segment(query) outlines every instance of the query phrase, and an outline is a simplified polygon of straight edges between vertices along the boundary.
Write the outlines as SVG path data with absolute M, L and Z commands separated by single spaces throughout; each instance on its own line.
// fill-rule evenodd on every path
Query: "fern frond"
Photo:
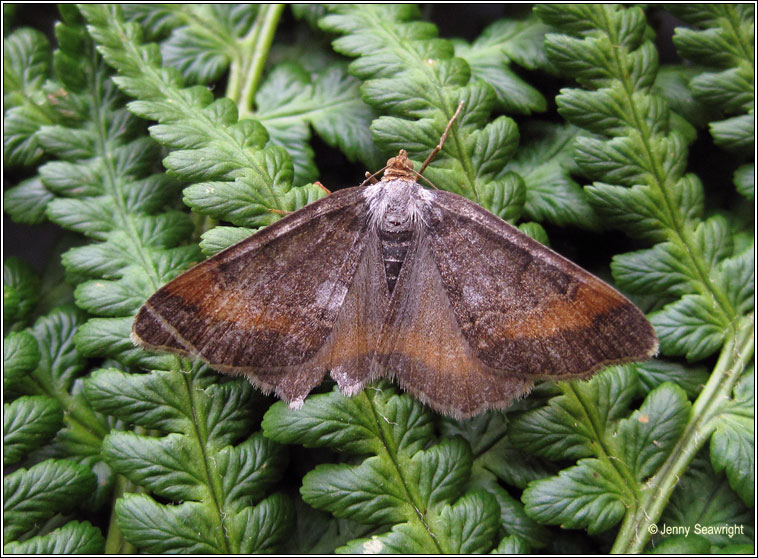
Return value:
M 165 504 L 144 493 L 125 494 L 116 504 L 115 512 L 124 536 L 138 547 L 150 552 L 181 552 L 225 554 L 272 552 L 286 537 L 293 519 L 290 500 L 279 493 L 264 497 L 267 490 L 285 471 L 286 457 L 281 448 L 258 433 L 237 442 L 251 431 L 253 389 L 244 379 L 217 385 L 204 367 L 189 373 L 173 371 L 154 371 L 144 375 L 126 373 L 116 369 L 100 369 L 86 383 L 87 396 L 97 410 L 137 426 L 135 432 L 113 431 L 103 443 L 103 455 L 109 464 L 133 483 L 149 490 L 154 495 L 180 504 Z M 159 436 L 140 434 L 146 430 L 163 433 Z
M 693 95 L 699 100 L 726 115 L 736 115 L 725 119 L 709 122 L 712 137 L 717 145 L 727 150 L 739 153 L 751 153 L 754 147 L 755 73 L 754 46 L 755 37 L 754 20 L 754 5 L 709 5 L 672 6 L 672 11 L 684 21 L 693 25 L 696 29 L 676 28 L 673 40 L 678 50 L 684 57 L 705 65 L 709 70 L 694 76 L 690 82 Z M 750 200 L 754 200 L 754 162 L 741 166 L 733 178 L 738 191 Z
M 257 120 L 238 120 L 238 110 L 233 101 L 226 98 L 215 100 L 210 90 L 202 86 L 184 87 L 181 75 L 173 68 L 162 67 L 159 52 L 155 44 L 142 45 L 140 27 L 123 22 L 118 6 L 84 6 L 83 10 L 90 24 L 89 29 L 106 61 L 121 73 L 115 80 L 124 92 L 138 100 L 129 103 L 130 110 L 144 118 L 156 120 L 160 123 L 150 128 L 151 135 L 160 143 L 174 150 L 162 161 L 172 175 L 195 184 L 184 190 L 184 201 L 197 212 L 244 226 L 262 226 L 274 222 L 282 212 L 293 211 L 322 196 L 324 191 L 314 185 L 292 188 L 293 167 L 288 154 L 282 148 L 265 145 L 269 135 Z
M 460 102 L 464 102 L 463 111 L 452 128 L 436 164 L 427 169 L 426 174 L 430 181 L 440 188 L 456 192 L 480 203 L 503 218 L 516 219 L 522 212 L 524 200 L 524 183 L 514 172 L 502 177 L 495 176 L 512 156 L 518 142 L 518 132 L 513 119 L 503 116 L 487 122 L 497 100 L 493 87 L 481 80 L 471 80 L 471 69 L 464 59 L 455 57 L 453 44 L 437 37 L 436 28 L 428 23 L 417 21 L 418 13 L 415 8 L 403 5 L 374 5 L 352 6 L 337 6 L 319 22 L 323 28 L 343 35 L 332 43 L 336 51 L 357 58 L 350 66 L 351 73 L 363 80 L 362 95 L 368 104 L 386 115 L 375 120 L 370 127 L 376 142 L 388 154 L 394 155 L 400 149 L 406 149 L 411 157 L 422 162 L 436 145 Z
M 345 398 L 336 388 L 331 393 L 309 397 L 299 413 L 292 413 L 281 401 L 272 406 L 264 417 L 263 427 L 265 435 L 283 443 L 296 443 L 310 447 L 327 447 L 354 455 L 371 456 L 355 464 L 322 464 L 304 476 L 301 493 L 306 503 L 340 517 L 382 528 L 381 533 L 349 542 L 338 551 L 351 553 L 366 552 L 465 553 L 486 551 L 491 548 L 498 525 L 499 509 L 496 499 L 483 491 L 465 489 L 472 465 L 471 449 L 462 439 L 451 438 L 433 444 L 431 413 L 409 395 L 398 395 L 387 384 L 365 391 L 351 398 Z
M 703 187 L 695 175 L 685 174 L 687 143 L 664 100 L 653 93 L 657 59 L 641 9 L 610 6 L 551 6 L 539 6 L 536 13 L 565 33 L 546 36 L 547 55 L 559 69 L 576 78 L 582 88 L 563 89 L 557 99 L 559 113 L 597 136 L 578 138 L 576 157 L 580 172 L 597 181 L 585 188 L 594 207 L 608 222 L 634 236 L 658 243 L 652 248 L 614 257 L 612 270 L 619 285 L 633 294 L 657 294 L 656 311 L 650 315 L 666 355 L 685 355 L 688 360 L 699 360 L 721 349 L 723 356 L 691 410 L 683 392 L 676 394 L 665 383 L 649 393 L 640 412 L 655 394 L 658 402 L 670 397 L 668 412 L 679 409 L 676 445 L 668 443 L 668 457 L 643 468 L 644 476 L 635 475 L 626 482 L 634 491 L 617 495 L 617 514 L 595 515 L 580 523 L 593 529 L 606 529 L 624 517 L 615 550 L 640 551 L 649 538 L 647 527 L 659 517 L 666 499 L 660 492 L 673 490 L 674 480 L 715 428 L 715 422 L 752 352 L 752 271 L 752 248 L 735 244 L 736 232 L 722 216 L 705 217 Z M 578 480 L 579 469 L 571 468 L 552 481 L 542 481 L 526 492 L 527 509 L 550 521 L 566 521 L 565 516 L 541 508 L 545 496 Z M 619 474 L 627 467 L 634 472 L 633 459 L 640 459 L 610 446 L 611 468 Z M 567 395 L 577 393 L 577 387 L 565 387 Z M 730 279 L 736 275 L 740 277 L 738 289 Z M 589 467 L 592 462 L 583 460 L 576 467 Z M 645 477 L 651 477 L 644 486 L 638 484 Z
M 53 160 L 40 167 L 40 179 L 52 196 L 46 211 L 52 222 L 88 237 L 92 242 L 69 250 L 62 258 L 70 277 L 79 281 L 75 291 L 76 304 L 95 316 L 84 323 L 80 313 L 57 313 L 34 328 L 42 357 L 34 372 L 20 381 L 26 393 L 37 389 L 61 402 L 66 411 L 66 427 L 57 434 L 56 443 L 90 466 L 104 458 L 113 472 L 125 475 L 134 485 L 119 483 L 127 494 L 137 483 L 161 496 L 167 495 L 188 503 L 183 506 L 165 506 L 146 494 L 126 495 L 119 499 L 108 536 L 107 548 L 125 548 L 121 536 L 145 550 L 236 552 L 273 551 L 290 524 L 291 504 L 282 494 L 264 498 L 264 490 L 283 470 L 281 451 L 258 435 L 233 446 L 252 426 L 245 406 L 253 388 L 239 382 L 213 387 L 204 373 L 190 377 L 181 370 L 189 366 L 174 357 L 151 355 L 134 347 L 129 338 L 133 313 L 160 286 L 200 257 L 195 245 L 182 245 L 195 229 L 188 214 L 171 208 L 178 205 L 179 183 L 156 171 L 162 151 L 151 138 L 143 136 L 143 124 L 123 108 L 125 100 L 114 86 L 93 45 L 87 41 L 62 44 L 61 67 L 77 64 L 76 73 L 88 77 L 66 93 L 79 102 L 81 113 L 76 126 L 60 124 L 41 128 L 36 138 Z M 181 445 L 193 458 L 173 463 L 182 479 L 202 478 L 195 487 L 184 481 L 169 491 L 144 471 L 163 465 L 168 478 L 171 465 L 155 438 L 117 430 L 89 407 L 90 403 L 106 414 L 146 428 L 163 429 L 167 443 Z M 108 368 L 86 379 L 86 401 L 80 389 L 69 395 L 72 382 L 83 366 L 83 355 L 111 358 L 110 364 L 123 368 L 137 366 L 168 371 L 133 377 L 124 371 Z M 149 399 L 151 381 L 171 385 L 170 393 L 186 424 L 179 418 L 169 423 L 148 420 L 168 413 L 167 398 Z M 108 472 L 98 490 L 87 489 L 93 501 L 104 502 L 113 488 L 114 475 Z M 111 395 L 113 373 L 122 387 L 132 385 L 115 409 Z M 184 522 L 187 512 L 209 528 L 198 538 L 197 530 Z M 187 172 L 218 178 L 213 172 L 195 166 Z M 233 132 L 239 148 L 248 141 L 239 128 Z M 90 6 L 91 11 L 102 15 L 108 8 Z M 134 408 L 135 393 L 145 396 Z M 267 154 L 248 153 L 261 158 L 265 167 Z M 265 142 L 264 131 L 251 139 Z M 207 418 L 202 426 L 194 422 L 200 416 Z M 74 23 L 66 33 L 76 35 Z M 55 344 L 61 332 L 67 337 Z M 89 51 L 87 57 L 74 49 Z M 110 394 L 104 403 L 102 393 Z

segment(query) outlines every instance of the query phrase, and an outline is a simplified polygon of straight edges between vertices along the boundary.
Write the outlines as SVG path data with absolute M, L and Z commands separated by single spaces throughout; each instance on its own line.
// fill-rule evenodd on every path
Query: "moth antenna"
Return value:
M 287 215 L 291 213 L 290 211 L 282 210 L 271 208 L 269 208 L 268 211 L 272 213 L 284 215 Z
M 385 166 L 374 173 L 370 175 L 367 176 L 366 180 L 365 180 L 358 186 L 361 187 L 365 185 L 370 182 L 373 184 L 374 183 L 379 182 L 375 180 L 372 181 L 373 178 L 380 173 L 389 167 L 386 164 Z
M 366 171 L 364 175 L 368 181 L 370 181 L 371 184 L 375 184 L 379 181 L 376 178 L 367 171 Z
M 457 118 L 463 107 L 465 101 L 461 100 L 457 109 L 449 121 L 442 135 L 439 143 L 432 151 L 422 165 L 418 172 L 419 176 L 421 175 L 437 154 L 442 148 L 453 123 Z

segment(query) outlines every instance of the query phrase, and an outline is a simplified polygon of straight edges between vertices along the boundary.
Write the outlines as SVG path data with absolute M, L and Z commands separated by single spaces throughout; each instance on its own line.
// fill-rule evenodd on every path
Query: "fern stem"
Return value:
M 26 379 L 27 393 L 43 395 L 55 400 L 59 403 L 64 410 L 64 423 L 70 428 L 90 437 L 97 447 L 103 439 L 109 432 L 109 428 L 93 412 L 91 408 L 72 397 L 70 393 L 53 385 L 34 370 Z
M 115 505 L 125 493 L 133 493 L 144 492 L 141 488 L 133 484 L 125 477 L 117 474 L 116 478 L 112 501 L 112 506 L 104 550 L 106 554 L 136 554 L 136 547 L 124 539 L 123 533 L 118 525 L 117 516 L 115 512 Z
M 754 320 L 752 315 L 745 318 L 733 333 L 729 335 L 715 368 L 703 390 L 693 405 L 689 421 L 681 438 L 659 470 L 649 481 L 634 513 L 627 513 L 611 552 L 625 554 L 642 552 L 650 539 L 650 527 L 658 521 L 675 487 L 694 457 L 709 438 L 715 427 L 712 420 L 717 414 L 722 404 L 729 396 L 741 373 L 752 357 L 754 349 Z
M 425 77 L 426 82 L 438 101 L 436 105 L 430 105 L 439 110 L 443 117 L 444 126 L 452 117 L 461 99 L 452 97 L 433 69 L 434 60 L 430 60 L 422 55 L 417 42 L 414 48 L 414 40 L 406 35 L 400 33 L 396 27 L 386 25 L 386 16 L 375 5 L 360 5 L 349 9 L 359 11 L 366 24 L 366 31 L 383 38 L 383 42 L 393 53 L 397 58 L 398 67 L 417 71 Z M 480 196 L 476 184 L 476 172 L 475 165 L 468 150 L 464 147 L 465 142 L 459 130 L 460 122 L 451 129 L 446 144 L 462 166 L 466 180 L 465 187 L 473 196 L 474 201 L 480 202 Z M 407 119 L 409 117 L 401 112 L 397 115 Z M 471 107 L 465 107 L 466 112 L 474 109 Z M 428 96 L 431 100 L 432 94 Z
M 250 111 L 253 104 L 254 98 L 259 86 L 277 26 L 284 8 L 284 4 L 274 4 L 270 5 L 261 5 L 259 14 L 256 23 L 246 39 L 250 39 L 244 43 L 252 48 L 252 57 L 240 71 L 242 78 L 242 84 L 238 97 L 231 97 L 236 101 L 241 114 Z
M 701 259 L 696 256 L 698 251 L 687 222 L 683 218 L 676 203 L 671 198 L 670 187 L 663 169 L 664 163 L 659 153 L 653 147 L 651 143 L 654 134 L 649 128 L 634 98 L 635 88 L 628 65 L 621 59 L 619 39 L 615 35 L 613 26 L 608 18 L 605 8 L 602 12 L 605 22 L 604 31 L 618 48 L 613 50 L 613 54 L 617 78 L 622 84 L 625 95 L 626 109 L 632 118 L 635 130 L 640 134 L 640 139 L 645 151 L 644 155 L 647 163 L 647 168 L 654 178 L 653 185 L 657 190 L 664 202 L 664 210 L 668 220 L 667 226 L 670 238 L 681 246 L 688 259 L 688 265 L 701 284 L 704 292 L 711 295 L 725 323 L 730 323 L 736 314 L 730 302 L 723 292 L 714 285 Z M 649 88 L 641 90 L 649 94 Z
M 130 27 L 125 23 L 117 5 L 109 5 L 101 9 L 86 10 L 86 15 L 96 35 L 106 61 L 121 72 L 120 77 L 132 85 L 137 84 L 144 90 L 143 102 L 165 101 L 171 104 L 175 112 L 203 127 L 210 140 L 217 139 L 237 149 L 240 157 L 249 161 L 249 170 L 258 175 L 267 195 L 258 194 L 259 203 L 268 208 L 283 210 L 282 200 L 271 181 L 266 169 L 262 168 L 247 149 L 242 148 L 239 144 L 239 139 L 226 127 L 219 126 L 211 113 L 203 110 L 204 105 L 196 103 L 193 96 L 187 94 L 187 89 L 182 89 L 179 81 L 170 77 L 158 64 L 151 62 L 146 63 L 144 57 L 151 47 L 157 46 L 149 44 L 144 45 L 130 33 Z M 276 19 L 271 17 L 266 20 L 268 41 L 258 41 L 258 45 L 269 44 L 273 37 Z M 262 72 L 265 55 L 256 67 Z M 265 12 L 276 15 L 277 11 Z M 136 96 L 133 91 L 129 94 Z

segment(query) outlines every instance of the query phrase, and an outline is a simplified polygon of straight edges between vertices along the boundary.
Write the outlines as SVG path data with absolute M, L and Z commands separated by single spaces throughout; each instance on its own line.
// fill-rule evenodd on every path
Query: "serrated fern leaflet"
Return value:
M 124 92 L 139 99 L 129 104 L 130 110 L 145 118 L 158 120 L 161 124 L 151 127 L 151 134 L 157 141 L 175 149 L 162 161 L 171 173 L 195 184 L 184 190 L 184 201 L 196 211 L 241 225 L 256 226 L 270 224 L 284 212 L 292 211 L 323 195 L 323 190 L 315 186 L 292 188 L 292 165 L 288 155 L 283 149 L 273 146 L 265 146 L 268 136 L 262 125 L 254 120 L 238 120 L 235 103 L 226 97 L 216 100 L 206 87 L 198 86 L 183 88 L 181 75 L 174 69 L 160 67 L 160 57 L 155 44 L 141 45 L 138 26 L 122 23 L 115 5 L 85 9 L 91 32 L 106 60 L 121 73 L 115 79 Z
M 49 218 L 63 227 L 90 237 L 95 242 L 67 251 L 62 260 L 69 274 L 80 282 L 75 291 L 76 304 L 97 316 L 79 327 L 75 336 L 78 352 L 90 356 L 109 356 L 121 366 L 141 366 L 166 370 L 167 381 L 159 372 L 133 377 L 132 381 L 148 385 L 141 390 L 148 393 L 156 381 L 173 382 L 172 392 L 192 428 L 186 426 L 178 439 L 176 429 L 184 426 L 178 418 L 169 424 L 150 422 L 150 414 L 129 415 L 129 404 L 113 409 L 99 397 L 108 392 L 108 372 L 122 374 L 126 383 L 130 375 L 110 368 L 86 380 L 88 399 L 100 410 L 134 424 L 166 429 L 169 443 L 181 445 L 194 459 L 165 462 L 164 472 L 175 466 L 175 474 L 198 479 L 194 488 L 186 482 L 168 495 L 189 502 L 182 506 L 165 506 L 145 494 L 124 496 L 114 510 L 119 523 L 112 525 L 105 548 L 128 550 L 119 539 L 122 534 L 137 547 L 155 551 L 248 552 L 274 550 L 290 523 L 290 502 L 282 496 L 264 497 L 263 491 L 282 469 L 277 460 L 282 453 L 271 443 L 254 436 L 233 447 L 251 425 L 244 406 L 252 388 L 238 382 L 219 386 L 221 396 L 202 395 L 208 379 L 185 376 L 175 358 L 147 354 L 133 347 L 128 337 L 133 313 L 156 288 L 200 257 L 196 246 L 177 246 L 191 234 L 194 225 L 186 213 L 168 209 L 176 198 L 178 184 L 163 174 L 151 174 L 161 153 L 152 140 L 138 136 L 143 126 L 123 108 L 123 101 L 91 49 L 91 57 L 80 59 L 81 71 L 90 78 L 68 95 L 78 95 L 82 117 L 76 127 L 57 125 L 42 129 L 36 136 L 49 154 L 58 158 L 40 167 L 41 181 L 53 196 L 46 205 Z M 111 432 L 106 427 L 96 431 L 88 442 L 98 460 L 101 452 L 113 469 L 158 494 L 166 494 L 162 483 L 140 473 L 165 458 L 154 438 L 135 433 Z M 41 385 L 42 391 L 55 393 L 73 380 L 68 369 L 52 370 L 51 382 Z M 187 514 L 208 527 L 199 540 L 194 528 L 185 533 Z M 152 400 L 148 406 L 156 415 L 167 414 L 166 397 Z M 105 14 L 108 8 L 90 6 L 89 17 Z M 66 441 L 83 443 L 82 432 L 76 431 Z M 75 406 L 65 404 L 73 420 L 81 419 Z M 234 477 L 239 485 L 224 487 L 222 479 Z M 259 172 L 287 173 L 274 165 L 273 169 L 259 167 Z M 265 141 L 265 136 L 252 134 L 252 141 Z M 207 417 L 203 426 L 192 421 L 202 416 Z M 99 424 L 87 416 L 80 424 Z M 112 489 L 109 481 L 97 493 Z M 162 124 L 164 131 L 173 132 L 170 125 Z M 217 406 L 224 400 L 232 409 Z M 177 100 L 182 96 L 177 90 L 171 90 Z M 45 366 L 45 352 L 38 368 Z M 271 475 L 260 468 L 272 467 Z M 77 326 L 67 329 L 72 336 Z M 119 453 L 127 445 L 129 453 Z

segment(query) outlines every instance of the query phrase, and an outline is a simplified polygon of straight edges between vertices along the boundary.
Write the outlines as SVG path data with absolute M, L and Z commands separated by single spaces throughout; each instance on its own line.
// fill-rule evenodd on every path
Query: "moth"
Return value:
M 380 181 L 338 191 L 309 205 L 190 269 L 158 290 L 137 313 L 131 336 L 136 344 L 149 349 L 198 357 L 220 372 L 243 376 L 266 393 L 271 391 L 297 409 L 328 372 L 345 395 L 355 395 L 374 379 L 391 376 L 405 390 L 437 411 L 462 418 L 505 407 L 532 388 L 534 381 L 586 378 L 607 365 L 647 359 L 657 352 L 658 343 L 653 329 L 641 311 L 618 291 L 476 204 L 456 194 L 422 187 L 404 149 L 388 163 Z

